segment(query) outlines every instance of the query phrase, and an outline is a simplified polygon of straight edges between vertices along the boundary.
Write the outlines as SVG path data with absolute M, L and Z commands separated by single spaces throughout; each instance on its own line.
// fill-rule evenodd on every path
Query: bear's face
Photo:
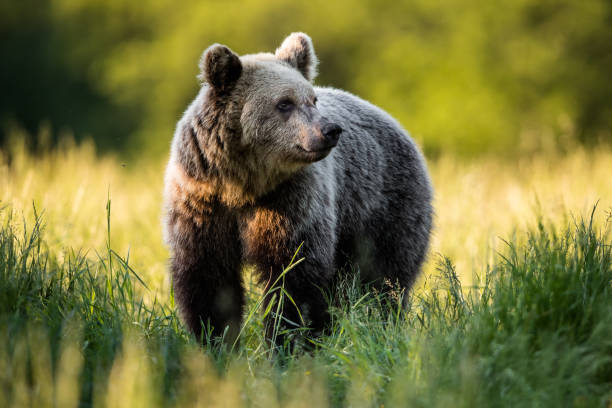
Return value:
M 317 107 L 317 97 L 311 82 L 315 78 L 317 60 L 310 40 L 305 34 L 297 33 L 289 36 L 274 54 L 258 54 L 239 57 L 226 47 L 219 45 L 211 46 L 204 54 L 202 61 L 203 76 L 218 98 L 226 98 L 233 101 L 239 107 L 240 149 L 248 152 L 260 162 L 276 168 L 279 172 L 294 171 L 308 164 L 325 158 L 337 143 L 342 129 L 322 116 Z
M 322 116 L 317 108 L 317 98 L 313 86 L 296 70 L 276 61 L 260 61 L 243 58 L 244 65 L 250 69 L 245 73 L 246 95 L 241 115 L 242 135 L 242 143 L 257 152 L 257 156 L 264 160 L 271 160 L 279 165 L 298 166 L 323 159 L 337 143 L 341 130 L 339 126 L 332 123 Z

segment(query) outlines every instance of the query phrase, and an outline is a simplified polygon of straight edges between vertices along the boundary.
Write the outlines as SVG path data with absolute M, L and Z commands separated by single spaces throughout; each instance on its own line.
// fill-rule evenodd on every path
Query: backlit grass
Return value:
M 112 202 L 111 235 L 112 247 L 123 256 L 127 256 L 149 286 L 164 299 L 169 298 L 169 284 L 166 273 L 168 253 L 161 239 L 162 196 L 165 159 L 147 159 L 126 162 L 114 157 L 97 157 L 91 144 L 76 145 L 66 140 L 61 147 L 49 153 L 37 157 L 27 154 L 19 142 L 11 148 L 9 164 L 8 151 L 0 160 L 0 204 L 11 207 L 17 216 L 32 220 L 35 207 L 43 215 L 46 226 L 46 241 L 60 253 L 69 246 L 91 253 L 104 247 L 106 240 L 106 203 L 109 196 Z M 501 242 L 500 237 L 507 237 L 516 229 L 524 229 L 533 223 L 538 213 L 556 221 L 561 220 L 570 212 L 585 215 L 596 201 L 600 203 L 596 221 L 600 222 L 612 205 L 612 151 L 604 147 L 589 151 L 578 147 L 564 156 L 553 153 L 531 156 L 518 160 L 505 160 L 495 156 L 465 162 L 448 155 L 429 163 L 435 191 L 435 225 L 429 263 L 424 270 L 430 274 L 435 268 L 436 254 L 443 254 L 453 259 L 462 282 L 470 282 L 473 268 L 481 269 Z
M 446 156 L 430 164 L 436 190 L 436 228 L 430 260 L 405 312 L 393 308 L 388 296 L 361 288 L 349 277 L 343 281 L 333 309 L 333 325 L 329 334 L 316 340 L 313 352 L 274 350 L 263 340 L 262 312 L 255 309 L 261 293 L 249 286 L 248 316 L 239 341 L 231 351 L 213 338 L 202 346 L 185 332 L 175 313 L 165 269 L 167 254 L 160 235 L 162 161 L 123 163 L 114 158 L 97 158 L 91 146 L 67 146 L 35 158 L 16 146 L 0 166 L 0 341 L 0 406 L 206 406 L 467 406 L 606 406 L 612 397 L 612 248 L 610 223 L 612 154 L 606 150 L 588 152 L 579 149 L 567 155 L 535 156 L 516 163 L 490 158 L 465 163 Z

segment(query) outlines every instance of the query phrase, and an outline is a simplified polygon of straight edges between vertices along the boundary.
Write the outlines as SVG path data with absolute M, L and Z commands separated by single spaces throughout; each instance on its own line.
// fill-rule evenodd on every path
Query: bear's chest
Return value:
M 293 229 L 289 218 L 284 214 L 277 210 L 269 208 L 259 208 L 249 210 L 242 214 L 239 224 L 240 235 L 242 242 L 245 260 L 249 263 L 253 263 L 265 267 L 269 267 L 273 265 L 287 263 L 290 259 L 286 259 L 290 254 L 289 245 L 293 233 Z

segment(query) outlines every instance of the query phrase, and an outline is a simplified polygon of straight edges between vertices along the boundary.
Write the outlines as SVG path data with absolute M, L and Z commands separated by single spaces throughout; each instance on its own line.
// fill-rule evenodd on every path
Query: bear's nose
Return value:
M 339 137 L 342 132 L 342 128 L 338 125 L 334 123 L 329 123 L 323 126 L 322 132 L 324 136 L 328 141 L 331 145 L 332 147 L 336 145 L 338 141 Z

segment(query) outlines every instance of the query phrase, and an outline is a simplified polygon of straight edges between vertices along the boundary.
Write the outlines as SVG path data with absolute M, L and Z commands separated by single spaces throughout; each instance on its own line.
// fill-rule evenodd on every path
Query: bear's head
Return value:
M 289 174 L 311 163 L 325 158 L 338 142 L 342 128 L 321 115 L 317 107 L 317 96 L 312 82 L 316 75 L 318 61 L 310 38 L 304 33 L 294 33 L 287 37 L 274 54 L 267 53 L 239 56 L 224 45 L 214 44 L 205 51 L 200 62 L 201 76 L 206 96 L 202 116 L 212 133 L 216 123 L 224 126 L 212 140 L 222 145 L 225 154 L 244 162 L 237 164 L 249 167 L 259 167 L 255 170 L 262 175 Z

